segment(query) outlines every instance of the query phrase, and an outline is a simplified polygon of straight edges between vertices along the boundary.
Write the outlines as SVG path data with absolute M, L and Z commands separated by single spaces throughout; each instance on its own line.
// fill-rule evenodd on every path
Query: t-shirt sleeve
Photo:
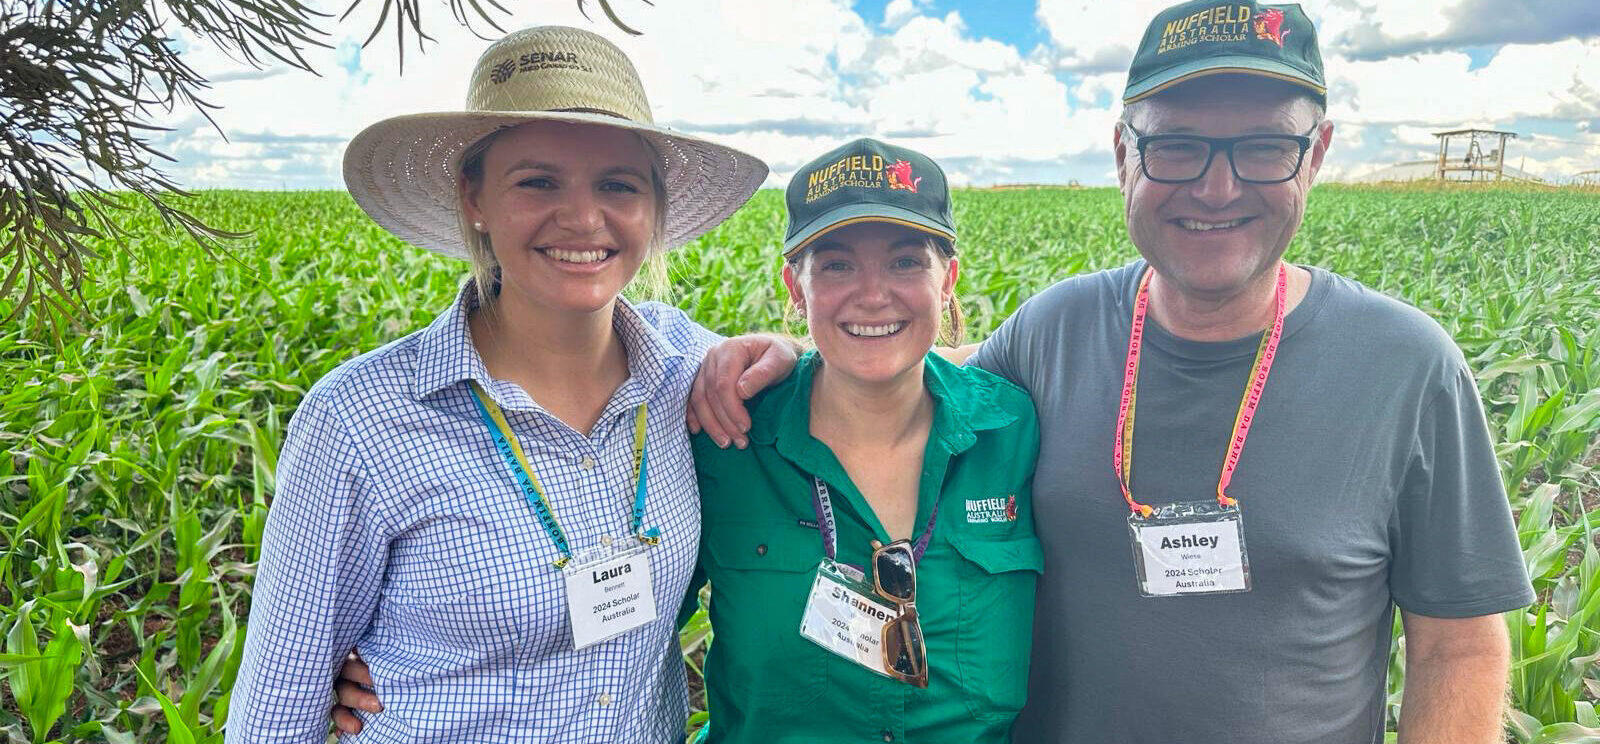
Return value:
M 1020 386 L 1027 387 L 1022 375 L 1023 364 L 1018 351 L 1021 345 L 1019 338 L 1029 310 L 1029 304 L 1025 303 L 1009 317 L 979 346 L 978 350 L 967 359 L 966 363 L 992 373 Z
M 1460 618 L 1492 614 L 1527 606 L 1534 600 L 1477 389 L 1464 363 L 1447 379 L 1421 414 L 1390 527 L 1393 552 L 1389 580 L 1392 596 L 1400 609 L 1429 617 Z

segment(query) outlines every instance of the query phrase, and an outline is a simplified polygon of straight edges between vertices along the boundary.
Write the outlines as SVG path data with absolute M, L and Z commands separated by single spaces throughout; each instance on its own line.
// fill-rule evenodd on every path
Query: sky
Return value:
M 576 0 L 500 0 L 514 13 L 495 17 L 505 30 L 550 23 L 585 27 L 616 42 L 636 64 L 659 124 L 747 150 L 770 163 L 769 186 L 783 186 L 800 165 L 851 138 L 870 135 L 919 150 L 939 161 L 955 185 L 1042 183 L 1115 184 L 1110 139 L 1133 48 L 1163 0 L 654 0 L 611 0 L 613 10 L 643 36 L 629 36 L 608 23 L 595 0 L 587 0 L 592 21 L 580 14 Z M 1334 140 L 1321 179 L 1348 180 L 1394 163 L 1434 157 L 1437 131 L 1473 127 L 1515 131 L 1505 162 L 1546 179 L 1565 181 L 1582 171 L 1600 169 L 1600 0 L 1309 0 L 1302 4 L 1317 26 L 1325 63 Z M 383 118 L 416 112 L 461 110 L 472 66 L 498 32 L 476 21 L 476 34 L 453 19 L 446 0 L 419 0 L 427 32 L 435 39 L 420 51 L 408 42 L 402 67 L 392 31 L 361 47 L 384 1 L 363 0 L 344 22 L 324 21 L 329 48 L 307 53 L 318 75 L 279 66 L 256 70 L 192 36 L 175 34 L 185 61 L 214 81 L 208 97 L 226 140 L 197 111 L 180 109 L 158 119 L 171 129 L 153 138 L 175 161 L 162 167 L 184 185 L 201 188 L 338 189 L 344 145 L 362 128 Z M 347 3 L 310 2 L 338 16 Z

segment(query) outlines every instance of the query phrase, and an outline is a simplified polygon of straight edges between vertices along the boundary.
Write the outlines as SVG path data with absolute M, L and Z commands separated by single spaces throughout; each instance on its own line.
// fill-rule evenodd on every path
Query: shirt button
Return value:
M 884 730 L 882 736 L 883 742 L 890 742 L 894 741 L 894 736 L 892 732 L 888 730 Z
M 765 544 L 759 544 L 756 549 L 756 553 L 760 556 L 764 556 L 768 551 L 768 546 Z
M 594 468 L 595 464 L 595 460 L 589 456 L 584 456 L 580 462 L 581 467 L 586 470 L 590 470 Z
M 608 547 L 612 545 L 612 538 L 609 536 L 603 536 L 600 540 L 601 544 Z
M 598 703 L 602 706 L 608 706 L 613 701 L 609 693 L 601 693 L 598 698 Z

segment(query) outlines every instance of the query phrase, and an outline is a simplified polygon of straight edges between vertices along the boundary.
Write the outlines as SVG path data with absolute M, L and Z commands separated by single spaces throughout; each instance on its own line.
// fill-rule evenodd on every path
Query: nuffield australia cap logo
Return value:
M 904 160 L 898 160 L 885 169 L 889 189 L 903 189 L 915 193 L 922 177 L 913 177 L 911 164 Z
M 1253 25 L 1257 39 L 1271 40 L 1281 48 L 1283 44 L 1283 40 L 1292 30 L 1283 27 L 1284 13 L 1279 9 L 1268 9 L 1259 14 L 1255 19 Z
M 807 204 L 824 197 L 842 187 L 874 188 L 879 189 L 885 188 L 885 159 L 880 155 L 849 155 L 814 170 L 806 175 L 807 190 L 805 200 Z
M 507 81 L 514 75 L 538 70 L 567 69 L 592 72 L 591 68 L 581 63 L 577 54 L 570 51 L 528 52 L 517 57 L 506 58 L 493 66 L 489 79 L 496 85 Z
M 1252 11 L 1249 5 L 1220 5 L 1202 10 L 1181 18 L 1169 20 L 1164 26 L 1157 50 L 1157 55 L 1203 42 L 1234 42 L 1248 40 L 1251 29 Z M 1271 10 L 1261 15 L 1276 14 L 1278 20 L 1273 23 L 1272 28 L 1275 34 L 1282 22 L 1282 11 Z M 1256 25 L 1254 29 L 1260 38 L 1273 38 L 1262 35 L 1264 26 Z M 1281 34 L 1274 39 L 1281 45 Z
M 1015 522 L 1018 516 L 1016 496 L 1013 494 L 1003 498 L 967 499 L 965 503 L 966 520 L 968 524 Z

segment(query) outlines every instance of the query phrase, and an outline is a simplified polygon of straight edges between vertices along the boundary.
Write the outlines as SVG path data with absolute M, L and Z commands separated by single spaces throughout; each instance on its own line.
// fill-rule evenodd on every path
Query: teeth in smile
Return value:
M 601 261 L 607 257 L 608 252 L 603 250 L 575 251 L 551 248 L 545 250 L 546 255 L 560 261 L 572 263 L 591 263 Z
M 878 337 L 890 335 L 899 331 L 905 326 L 904 322 L 891 323 L 893 324 L 877 325 L 845 324 L 845 330 L 853 336 L 868 337 Z
M 1189 219 L 1185 219 L 1179 220 L 1180 226 L 1187 230 L 1204 231 L 1219 229 L 1224 229 L 1234 227 L 1244 223 L 1245 219 L 1241 218 L 1225 222 L 1212 223 Z

